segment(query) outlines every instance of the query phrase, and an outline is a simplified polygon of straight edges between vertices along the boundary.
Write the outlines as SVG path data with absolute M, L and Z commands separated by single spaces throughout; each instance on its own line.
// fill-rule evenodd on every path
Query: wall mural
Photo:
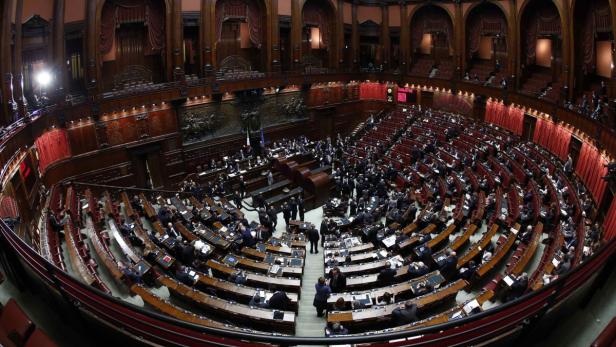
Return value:
M 257 132 L 264 128 L 302 120 L 308 117 L 306 110 L 304 92 L 293 92 L 277 94 L 264 95 L 259 91 L 240 92 L 231 100 L 186 107 L 180 110 L 181 131 L 184 145 L 229 135 L 242 134 L 248 129 L 252 132 Z

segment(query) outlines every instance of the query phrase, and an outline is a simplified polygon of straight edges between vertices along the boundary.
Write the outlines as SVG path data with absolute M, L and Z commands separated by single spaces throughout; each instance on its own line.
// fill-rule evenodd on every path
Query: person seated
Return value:
M 458 258 L 455 251 L 449 251 L 448 255 L 440 269 L 441 274 L 448 280 L 452 280 L 455 276 L 457 272 L 457 266 Z
M 237 271 L 239 272 L 230 275 L 228 280 L 233 283 L 242 285 L 246 283 L 247 279 L 247 278 L 246 274 L 242 271 Z
M 429 267 L 422 261 L 417 261 L 411 263 L 408 268 L 408 274 L 413 278 L 419 277 L 424 275 L 428 273 L 429 271 Z
M 393 284 L 395 276 L 397 273 L 397 271 L 391 267 L 391 262 L 387 261 L 384 269 L 381 270 L 377 278 L 379 282 L 380 282 L 385 285 Z
M 395 308 L 392 312 L 392 321 L 396 326 L 400 325 L 409 324 L 414 322 L 418 320 L 417 313 L 417 305 L 407 300 L 403 308 L 399 307 Z
M 175 275 L 176 279 L 181 283 L 186 285 L 188 286 L 192 286 L 197 282 L 196 278 L 190 275 L 190 269 L 182 265 L 177 268 Z
M 335 322 L 331 324 L 333 325 L 329 331 L 329 335 L 345 335 L 349 333 L 349 331 L 338 322 Z
M 463 267 L 459 270 L 460 276 L 463 279 L 469 281 L 475 273 L 476 267 L 475 261 L 471 260 L 470 260 L 467 265 Z
M 334 310 L 338 311 L 345 310 L 346 310 L 346 303 L 344 299 L 345 298 L 339 297 L 334 304 Z
M 269 307 L 268 303 L 265 300 L 265 298 L 263 298 L 259 295 L 258 291 L 251 299 L 249 303 L 249 305 L 250 307 L 267 308 Z
M 527 273 L 522 273 L 512 284 L 508 294 L 505 301 L 508 302 L 516 299 L 523 295 L 526 290 L 527 290 L 529 282 L 528 281 L 528 277 Z
M 376 304 L 379 305 L 388 305 L 393 303 L 394 301 L 394 297 L 391 293 L 387 292 L 386 292 L 381 296 L 376 299 Z

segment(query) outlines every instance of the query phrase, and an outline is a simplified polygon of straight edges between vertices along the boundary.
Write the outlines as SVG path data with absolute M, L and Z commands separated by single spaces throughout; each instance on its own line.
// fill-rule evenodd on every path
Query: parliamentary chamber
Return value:
M 49 298 L 49 307 L 62 313 L 68 323 L 91 332 L 106 343 L 203 346 L 300 345 L 452 345 L 511 344 L 554 325 L 556 318 L 591 298 L 613 269 L 616 246 L 616 184 L 608 178 L 616 153 L 616 88 L 614 42 L 616 3 L 611 0 L 141 0 L 0 0 L 0 105 L 2 185 L 0 212 L 1 264 L 8 278 L 20 288 Z M 276 318 L 272 322 L 234 325 L 251 314 L 245 311 L 208 324 L 192 315 L 169 314 L 164 306 L 139 305 L 117 298 L 95 274 L 105 270 L 104 259 L 66 251 L 68 256 L 91 260 L 76 272 L 67 270 L 61 245 L 51 243 L 45 220 L 55 198 L 73 213 L 92 213 L 93 194 L 105 201 L 118 200 L 118 206 L 103 206 L 106 212 L 130 204 L 120 192 L 171 194 L 187 178 L 205 183 L 210 163 L 238 152 L 244 146 L 256 147 L 302 136 L 315 141 L 355 135 L 373 117 L 385 116 L 381 142 L 403 127 L 420 138 L 416 128 L 395 117 L 410 112 L 435 112 L 433 120 L 416 126 L 437 138 L 448 122 L 443 115 L 455 114 L 473 129 L 491 129 L 489 146 L 507 136 L 531 145 L 534 154 L 555 173 L 571 157 L 574 181 L 583 184 L 592 211 L 580 217 L 578 234 L 583 239 L 586 219 L 604 230 L 598 247 L 586 258 L 584 244 L 577 245 L 575 267 L 552 282 L 541 283 L 541 272 L 534 275 L 536 286 L 517 299 L 459 319 L 432 314 L 410 329 L 378 329 L 357 323 L 357 329 L 345 336 L 298 336 L 294 330 L 303 320 L 294 315 L 293 328 Z M 307 158 L 279 159 L 272 163 L 276 181 L 287 179 L 288 189 L 265 197 L 279 204 L 299 190 L 309 198 L 309 208 L 319 208 L 330 200 L 335 182 L 329 172 Z M 544 254 L 509 251 L 516 238 L 499 240 L 507 268 L 524 253 L 550 273 L 556 251 L 549 246 L 555 236 L 538 231 L 535 244 L 545 241 Z M 491 159 L 485 163 L 505 181 L 506 190 L 518 183 L 523 194 L 532 186 L 516 166 L 534 166 L 522 159 L 508 171 Z M 499 292 L 507 272 L 486 270 L 493 282 L 483 280 L 482 287 Z M 459 148 L 484 141 L 470 128 L 461 130 Z M 152 292 L 139 287 L 129 291 L 152 304 Z M 411 163 L 392 159 L 387 165 L 402 173 Z M 85 241 L 67 239 L 77 252 L 101 250 L 79 248 Z M 401 141 L 390 145 L 395 149 L 414 144 Z M 365 131 L 358 143 L 369 147 Z M 454 231 L 444 229 L 439 237 L 446 238 Z M 256 183 L 250 190 L 269 192 Z M 391 181 L 404 187 L 404 176 Z M 293 300 L 309 300 L 297 292 Z

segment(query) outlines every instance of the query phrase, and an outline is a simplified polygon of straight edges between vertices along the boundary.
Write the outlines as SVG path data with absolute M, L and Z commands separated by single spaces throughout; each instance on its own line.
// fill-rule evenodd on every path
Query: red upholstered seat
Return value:
M 57 346 L 42 330 L 38 329 L 36 329 L 31 335 L 26 342 L 27 343 L 23 346 L 25 347 L 53 347 Z
M 22 345 L 34 327 L 34 324 L 17 303 L 14 299 L 10 299 L 5 306 L 4 306 L 0 315 L 0 343 L 5 346 L 18 345 Z

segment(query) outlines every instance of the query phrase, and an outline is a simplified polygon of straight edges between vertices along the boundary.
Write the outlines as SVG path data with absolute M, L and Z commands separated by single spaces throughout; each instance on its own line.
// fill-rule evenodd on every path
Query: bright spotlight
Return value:
M 50 84 L 52 80 L 52 76 L 50 72 L 45 70 L 39 72 L 36 76 L 36 80 L 38 84 L 42 87 L 46 87 Z

